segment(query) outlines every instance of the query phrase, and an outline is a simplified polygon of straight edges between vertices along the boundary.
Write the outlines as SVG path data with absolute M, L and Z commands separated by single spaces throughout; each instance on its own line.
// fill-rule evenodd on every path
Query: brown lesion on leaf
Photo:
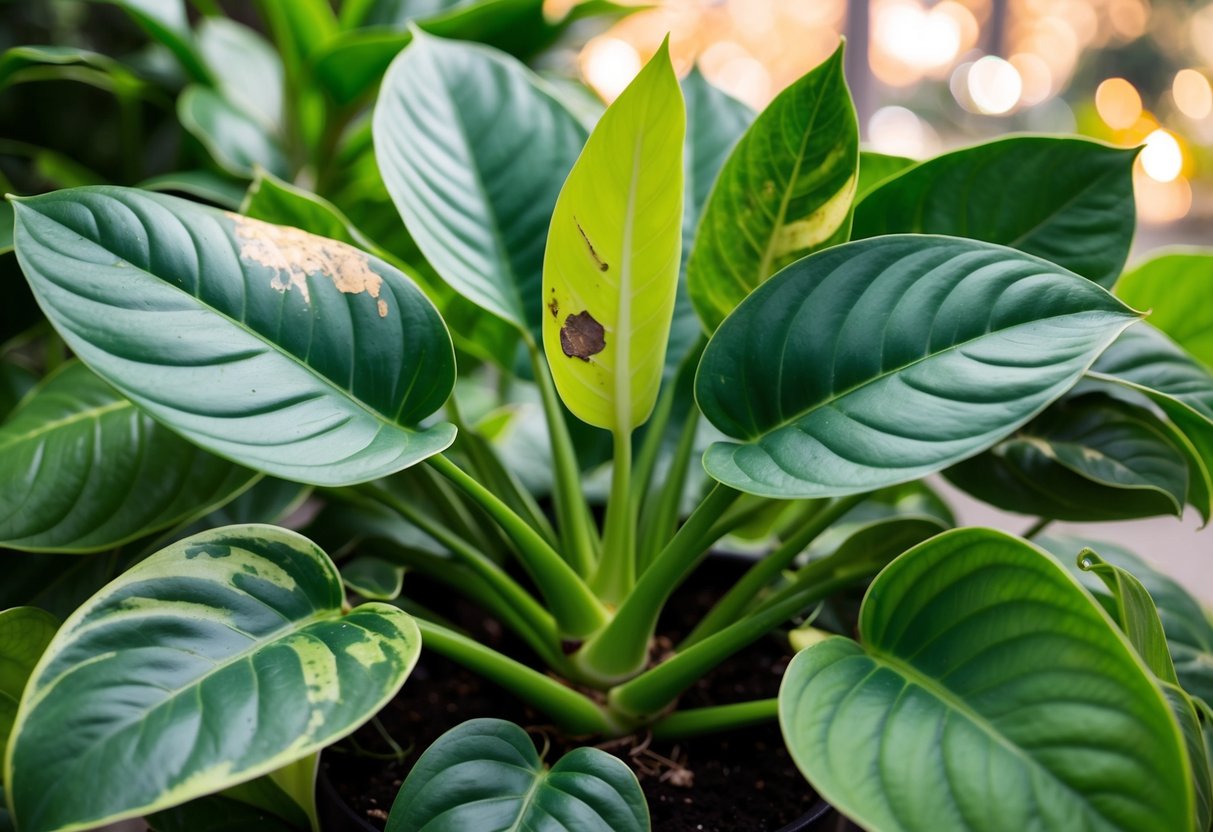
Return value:
M 262 265 L 274 271 L 270 284 L 273 289 L 284 293 L 292 289 L 300 293 L 305 303 L 311 303 L 307 277 L 319 275 L 329 278 L 338 290 L 347 294 L 366 294 L 377 300 L 376 308 L 380 317 L 387 317 L 388 303 L 380 297 L 384 279 L 371 269 L 367 254 L 348 244 L 324 238 L 296 228 L 275 225 L 237 214 L 228 213 L 233 222 L 241 259 Z
M 604 272 L 609 269 L 609 264 L 604 261 L 598 254 L 585 231 L 574 216 L 574 222 L 587 248 L 590 255 L 599 271 Z
M 605 347 L 605 329 L 588 311 L 584 311 L 567 317 L 560 331 L 561 349 L 567 357 L 580 359 L 588 362 L 590 357 L 602 351 Z
M 557 299 L 554 297 L 548 302 L 548 307 L 549 311 L 553 318 L 557 318 L 559 313 L 559 304 Z

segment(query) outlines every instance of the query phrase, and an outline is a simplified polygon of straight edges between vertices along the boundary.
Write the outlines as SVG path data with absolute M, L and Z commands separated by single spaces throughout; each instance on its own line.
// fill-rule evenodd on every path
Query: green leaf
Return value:
M 1087 549 L 1078 555 L 1079 568 L 1096 575 L 1110 591 L 1115 604 L 1114 618 L 1126 635 L 1137 653 L 1158 679 L 1173 684 L 1179 684 L 1168 648 L 1162 624 L 1153 600 L 1144 585 L 1127 570 L 1105 561 L 1093 550 Z
M 678 278 L 683 200 L 684 102 L 669 57 L 667 41 L 602 116 L 562 188 L 553 213 L 543 265 L 543 344 L 559 394 L 572 413 L 586 423 L 615 431 L 629 431 L 645 421 L 654 406 L 663 371 Z
M 163 192 L 174 192 L 188 195 L 229 210 L 238 210 L 245 195 L 246 186 L 244 182 L 207 170 L 185 170 L 152 177 L 139 183 L 138 187 L 142 189 Z
M 375 149 L 386 186 L 418 247 L 444 280 L 473 302 L 524 330 L 537 331 L 543 306 L 540 292 L 547 227 L 561 187 L 585 140 L 585 129 L 546 88 L 546 84 L 515 59 L 485 47 L 417 33 L 412 44 L 394 61 L 385 79 L 374 116 Z
M 342 565 L 341 576 L 345 586 L 365 599 L 381 601 L 392 601 L 400 595 L 403 584 L 404 568 L 400 566 L 376 557 L 359 556 Z
M 287 176 L 289 168 L 285 155 L 274 139 L 262 124 L 216 92 L 208 88 L 195 85 L 186 88 L 177 101 L 178 117 L 183 127 L 201 143 L 207 152 L 224 171 L 236 176 L 250 177 L 258 165 L 280 176 Z
M 421 638 L 412 619 L 389 604 L 368 604 L 344 613 L 339 574 L 324 552 L 299 534 L 268 526 L 236 526 L 200 534 L 158 552 L 109 584 L 66 621 L 34 672 L 18 712 L 6 766 L 13 810 L 23 832 L 80 829 L 155 812 L 259 776 L 306 756 L 355 730 L 396 694 L 417 659 Z
M 22 45 L 5 50 L 0 56 L 0 89 L 27 80 L 41 80 L 58 77 L 70 80 L 82 80 L 123 96 L 139 94 L 148 85 L 124 65 L 105 55 L 71 46 L 51 45 Z
M 8 810 L 5 798 L 5 791 L 3 785 L 0 783 L 0 832 L 16 832 L 16 828 L 13 822 L 11 814 Z
M 7 202 L 0 202 L 0 255 L 5 254 L 12 250 L 14 245 L 13 238 L 14 216 L 14 210 L 11 203 Z
M 156 832 L 300 832 L 301 828 L 259 807 L 220 794 L 205 796 L 181 805 L 157 812 L 146 819 L 150 829 Z
M 581 747 L 568 753 L 549 769 L 543 764 L 528 733 L 512 723 L 495 719 L 476 719 L 465 722 L 444 734 L 418 759 L 396 798 L 387 822 L 387 832 L 464 832 L 468 830 L 512 829 L 543 830 L 567 829 L 582 832 L 646 832 L 651 828 L 644 796 L 632 770 L 619 759 L 597 748 Z
M 1166 334 L 1181 347 L 1207 367 L 1213 367 L 1213 305 L 1207 301 L 1213 294 L 1213 251 L 1196 249 L 1171 251 L 1156 256 L 1124 274 L 1116 284 L 1116 294 L 1132 307 L 1149 311 L 1149 323 Z
M 1192 822 L 1193 794 L 1182 738 L 1161 690 L 1117 628 L 1057 562 L 1020 540 L 989 529 L 962 529 L 940 535 L 899 557 L 874 580 L 863 605 L 859 625 L 861 644 L 836 636 L 795 656 L 780 690 L 780 723 L 793 758 L 819 794 L 871 832 L 902 830 L 1008 832 L 1028 829 L 1187 830 Z
M 945 154 L 920 164 L 872 190 L 855 208 L 853 238 L 860 239 L 885 234 L 907 232 L 956 235 L 1010 246 L 1055 263 L 1109 288 L 1116 280 L 1127 258 L 1135 222 L 1131 169 L 1138 150 L 1117 148 L 1082 139 L 1016 136 Z
M 963 239 L 898 235 L 844 245 L 803 258 L 757 289 L 721 326 L 705 350 L 696 381 L 696 398 L 705 416 L 721 431 L 740 442 L 717 442 L 708 449 L 703 462 L 713 478 L 742 491 L 780 498 L 840 496 L 913 480 L 976 454 L 1013 432 L 1072 386 L 1106 345 L 1134 320 L 1134 314 L 1101 288 L 1059 267 L 1003 247 Z
M 684 169 L 685 189 L 682 231 L 682 252 L 691 252 L 701 215 L 721 169 L 733 148 L 755 118 L 755 113 L 746 105 L 709 83 L 696 66 L 681 83 L 687 114 L 687 127 L 684 150 Z M 678 285 L 666 359 L 666 379 L 671 379 L 679 366 L 702 336 L 702 328 L 693 306 L 687 285 L 687 265 L 690 257 L 682 257 Z
M 1067 563 L 1073 563 L 1077 553 L 1086 548 L 1096 548 L 1105 559 L 1129 571 L 1140 580 L 1155 603 L 1165 631 L 1179 683 L 1187 692 L 1213 706 L 1213 624 L 1202 608 L 1201 603 L 1180 584 L 1124 548 L 1111 543 L 1063 536 L 1041 536 L 1039 543 Z
M 690 295 L 699 316 L 710 333 L 749 293 L 783 267 L 812 252 L 848 239 L 858 166 L 858 124 L 843 74 L 843 48 L 841 44 L 831 58 L 788 87 L 761 113 L 730 154 L 709 197 L 690 256 L 687 276 Z
M 1122 401 L 1100 396 L 1086 395 L 1061 402 L 1013 436 L 983 454 L 963 462 L 946 472 L 953 483 L 980 499 L 1003 510 L 1069 521 L 1119 520 L 1168 514 L 1180 515 L 1188 492 L 1189 460 L 1177 431 L 1148 410 Z
M 167 48 L 177 60 L 185 72 L 195 81 L 207 83 L 211 80 L 209 70 L 197 51 L 193 35 L 189 27 L 184 0 L 107 0 L 122 9 L 153 38 Z
M 336 485 L 371 480 L 413 464 L 448 447 L 455 428 L 443 422 L 421 430 L 417 425 L 441 406 L 454 385 L 452 344 L 436 311 L 413 284 L 385 262 L 343 244 L 160 195 L 120 188 L 104 187 L 47 194 L 18 202 L 17 255 L 43 309 L 75 353 L 145 411 L 204 448 L 275 476 L 315 484 Z
M 1213 818 L 1213 764 L 1206 748 L 1204 734 L 1201 727 L 1197 702 L 1177 685 L 1163 682 L 1161 686 L 1182 733 L 1191 769 L 1194 795 L 1193 832 L 1209 832 Z
M 197 45 L 215 80 L 217 90 L 225 99 L 261 125 L 270 135 L 282 130 L 283 122 L 284 72 L 282 62 L 272 46 L 253 29 L 226 18 L 206 17 L 198 24 Z
M 114 547 L 203 514 L 228 501 L 256 481 L 256 473 L 209 454 L 155 422 L 81 364 L 73 361 L 42 383 L 0 428 L 0 545 L 28 551 L 91 552 Z
M 1213 500 L 1213 373 L 1198 363 L 1167 337 L 1147 323 L 1141 323 L 1125 331 L 1100 357 L 1088 374 L 1091 378 L 1133 391 L 1146 397 L 1159 407 L 1189 442 L 1191 494 L 1188 499 L 1208 522 Z
M 0 423 L 8 417 L 21 401 L 33 388 L 37 384 L 38 378 L 32 371 L 21 365 L 7 361 L 0 360 Z M 9 204 L 0 202 L 0 206 Z
M 53 615 L 35 607 L 16 607 L 0 611 L 0 760 L 6 752 L 20 701 L 28 680 L 61 623 Z
M 857 203 L 874 188 L 898 173 L 916 164 L 915 160 L 904 157 L 879 153 L 872 151 L 860 151 L 858 182 L 855 198 Z

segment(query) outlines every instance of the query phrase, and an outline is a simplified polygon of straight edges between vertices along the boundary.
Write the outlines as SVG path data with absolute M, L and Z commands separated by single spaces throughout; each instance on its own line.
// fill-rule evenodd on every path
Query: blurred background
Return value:
M 1140 250 L 1171 243 L 1213 243 L 1209 222 L 1213 211 L 1213 2 L 1178 0 L 662 0 L 622 20 L 578 49 L 555 57 L 573 66 L 604 99 L 615 96 L 670 32 L 673 58 L 682 71 L 696 61 L 709 80 L 759 110 L 783 87 L 829 56 L 842 36 L 847 39 L 846 69 L 866 145 L 884 153 L 920 158 L 1010 132 L 1074 132 L 1122 146 L 1144 145 L 1135 170 Z M 572 2 L 553 1 L 556 11 Z

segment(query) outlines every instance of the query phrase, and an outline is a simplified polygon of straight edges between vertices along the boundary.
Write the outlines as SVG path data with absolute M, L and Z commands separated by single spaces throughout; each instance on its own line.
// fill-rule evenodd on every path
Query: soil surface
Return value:
M 647 796 L 654 831 L 663 832 L 772 832 L 804 815 L 818 798 L 789 759 L 776 722 L 767 725 L 687 740 L 661 742 L 644 735 L 605 742 L 599 746 L 631 764 Z M 402 761 L 367 757 L 347 741 L 325 755 L 324 766 L 336 792 L 362 817 L 381 829 L 400 785 L 419 755 L 440 735 L 466 719 L 491 716 L 513 721 L 527 729 L 541 749 L 546 741 L 552 745 L 545 759 L 550 764 L 579 743 L 563 739 L 545 719 L 502 689 L 436 654 L 425 652 L 401 693 L 378 715 L 383 731 L 409 752 Z M 682 705 L 696 707 L 774 697 L 791 653 L 785 639 L 770 636 L 734 656 L 684 695 Z M 675 640 L 687 632 L 723 590 L 733 584 L 745 566 L 730 560 L 709 560 L 678 592 L 660 627 L 660 638 Z M 531 658 L 478 610 L 457 600 L 444 606 L 432 600 L 449 594 L 439 587 L 421 586 L 422 578 L 409 575 L 410 589 L 432 607 L 493 647 L 527 660 Z M 368 724 L 352 737 L 358 749 L 381 755 L 391 751 L 378 727 Z

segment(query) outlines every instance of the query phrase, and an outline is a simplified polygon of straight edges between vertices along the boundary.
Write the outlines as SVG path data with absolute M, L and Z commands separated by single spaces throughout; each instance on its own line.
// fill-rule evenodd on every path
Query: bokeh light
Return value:
M 1140 119 L 1143 110 L 1141 98 L 1135 87 L 1124 78 L 1109 78 L 1100 83 L 1095 94 L 1095 102 L 1098 113 L 1105 123 L 1114 130 L 1126 130 L 1133 126 Z
M 1021 76 L 1013 64 L 997 56 L 987 55 L 977 60 L 969 69 L 967 75 L 967 89 L 969 97 L 979 112 L 989 115 L 1002 115 L 1012 110 L 1019 102 L 1023 87 Z
M 1179 144 L 1174 136 L 1164 129 L 1156 129 L 1147 136 L 1139 158 L 1143 169 L 1150 178 L 1161 183 L 1171 182 L 1179 176 L 1183 168 L 1183 155 Z
M 1213 110 L 1213 90 L 1207 77 L 1194 69 L 1186 68 L 1176 73 L 1172 86 L 1172 94 L 1177 108 L 1187 117 L 1196 120 L 1206 118 Z

